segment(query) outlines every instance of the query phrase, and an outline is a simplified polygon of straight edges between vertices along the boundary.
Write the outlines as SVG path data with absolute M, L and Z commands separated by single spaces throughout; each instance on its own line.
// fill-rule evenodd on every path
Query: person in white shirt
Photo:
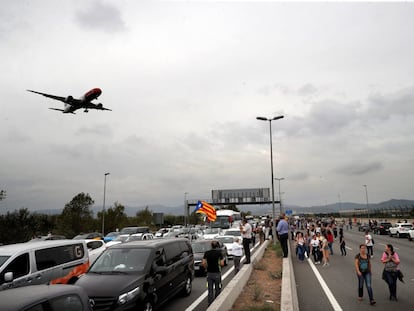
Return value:
M 366 230 L 365 233 L 365 244 L 367 248 L 367 254 L 370 255 L 370 258 L 373 258 L 373 240 L 371 235 L 370 235 L 368 230 Z
M 240 226 L 240 230 L 243 238 L 243 245 L 246 258 L 246 264 L 250 264 L 251 261 L 250 246 L 252 234 L 252 228 L 250 224 L 248 223 L 246 219 L 243 219 L 242 224 L 244 224 Z
M 236 274 L 239 272 L 240 268 L 240 264 L 241 258 L 243 254 L 243 245 L 241 245 L 240 240 L 240 238 L 236 237 L 231 247 L 232 251 L 233 259 L 234 263 L 235 273 Z

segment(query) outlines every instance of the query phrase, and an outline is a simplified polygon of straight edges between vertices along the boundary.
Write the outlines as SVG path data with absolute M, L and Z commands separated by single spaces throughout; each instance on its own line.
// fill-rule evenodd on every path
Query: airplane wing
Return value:
M 67 102 L 66 99 L 66 97 L 57 96 L 53 95 L 40 92 L 39 92 L 32 90 L 27 90 L 27 91 L 42 95 L 49 98 L 53 98 L 52 99 L 61 101 L 65 103 Z

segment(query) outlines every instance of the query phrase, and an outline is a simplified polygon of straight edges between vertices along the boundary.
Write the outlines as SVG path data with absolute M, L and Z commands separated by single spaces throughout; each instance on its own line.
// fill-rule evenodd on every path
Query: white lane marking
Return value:
M 308 261 L 314 273 L 322 287 L 328 299 L 332 306 L 335 311 L 342 311 L 342 309 L 327 285 L 317 269 L 316 268 L 311 259 L 308 260 Z

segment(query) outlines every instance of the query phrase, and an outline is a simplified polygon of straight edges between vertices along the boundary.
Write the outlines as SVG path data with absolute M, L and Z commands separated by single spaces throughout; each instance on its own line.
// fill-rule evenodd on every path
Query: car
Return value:
M 211 240 L 222 233 L 221 228 L 208 228 L 204 230 L 203 234 L 203 238 L 207 240 Z
M 120 234 L 118 237 L 111 241 L 107 243 L 106 242 L 106 247 L 110 247 L 110 246 L 118 244 L 123 243 L 140 240 L 150 240 L 154 239 L 154 235 L 150 233 L 137 233 L 133 234 Z
M 45 241 L 57 240 L 61 240 L 68 239 L 65 236 L 61 235 L 46 235 L 44 236 L 39 236 L 35 237 L 28 241 L 28 242 Z
M 89 257 L 85 242 L 82 240 L 54 240 L 52 241 L 44 241 L 20 243 L 3 246 L 0 247 L 0 291 L 9 289 L 15 287 L 19 287 L 42 284 L 73 284 L 81 274 L 85 273 L 89 267 Z
M 389 236 L 395 236 L 399 238 L 404 236 L 408 236 L 408 232 L 412 225 L 408 223 L 395 223 L 394 225 L 389 228 Z
M 382 235 L 384 234 L 388 234 L 389 230 L 389 228 L 393 225 L 389 222 L 379 222 L 373 229 L 373 233 L 376 234 Z
M 0 292 L 1 310 L 14 311 L 39 311 L 43 310 L 54 311 L 93 311 L 87 295 L 83 289 L 77 286 L 71 285 L 55 284 L 57 285 L 33 285 L 28 288 L 14 288 Z
M 191 245 L 194 255 L 194 271 L 196 276 L 199 275 L 206 275 L 206 272 L 202 264 L 202 260 L 204 256 L 204 253 L 209 250 L 213 248 L 212 247 L 211 242 L 214 240 L 196 240 L 191 243 Z M 221 250 L 224 260 L 224 264 L 227 265 L 228 261 L 227 250 L 226 246 L 221 242 L 217 241 L 219 244 L 219 249 Z
M 224 231 L 224 235 L 230 235 L 236 237 L 240 237 L 242 236 L 241 232 L 239 228 L 232 228 L 230 229 L 226 229 L 228 230 Z
M 224 236 L 219 236 L 214 239 L 216 240 L 223 243 L 225 246 L 227 250 L 227 257 L 229 258 L 233 258 L 233 254 L 232 250 L 233 244 L 236 238 L 237 238 L 236 236 L 228 235 L 222 235 Z
M 88 250 L 89 258 L 89 264 L 91 265 L 99 256 L 106 248 L 106 245 L 104 241 L 102 240 L 88 239 L 90 240 L 85 240 L 86 245 Z
M 95 232 L 91 232 L 93 233 L 82 233 L 74 237 L 73 236 L 73 240 L 78 240 L 95 239 L 103 239 L 103 237 L 101 233 Z
M 109 242 L 116 238 L 116 237 L 120 235 L 120 232 L 116 231 L 114 232 L 109 232 L 109 233 L 105 235 L 103 241 L 104 239 L 105 243 Z
M 411 241 L 414 239 L 414 226 L 410 228 L 408 232 L 408 240 Z
M 155 233 L 155 237 L 157 238 L 161 238 L 162 237 L 172 229 L 170 228 L 161 228 Z
M 368 230 L 369 232 L 371 229 L 369 225 L 370 224 L 364 223 L 363 223 L 358 226 L 358 231 L 360 231 L 364 232 Z
M 114 245 L 107 249 L 95 262 L 90 268 L 75 284 L 85 290 L 96 310 L 153 310 L 179 294 L 186 296 L 190 295 L 192 291 L 192 282 L 194 278 L 194 259 L 192 249 L 188 240 L 183 238 L 176 239 L 159 239 L 136 241 Z
M 129 226 L 131 227 L 125 227 L 121 229 L 120 234 L 127 234 L 144 233 L 148 233 L 150 232 L 149 227 L 145 226 L 139 227 Z

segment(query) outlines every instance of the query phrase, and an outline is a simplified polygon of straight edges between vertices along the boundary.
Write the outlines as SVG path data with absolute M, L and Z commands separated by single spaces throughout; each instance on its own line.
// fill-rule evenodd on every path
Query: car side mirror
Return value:
M 5 282 L 9 282 L 13 281 L 14 277 L 13 272 L 7 272 L 6 274 L 5 272 L 4 278 Z

